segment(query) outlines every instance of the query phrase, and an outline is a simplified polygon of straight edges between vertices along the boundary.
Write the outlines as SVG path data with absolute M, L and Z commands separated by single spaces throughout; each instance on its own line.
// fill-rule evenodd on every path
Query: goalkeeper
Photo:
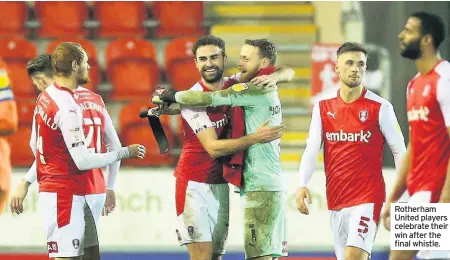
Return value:
M 244 235 L 246 259 L 255 259 L 262 260 L 275 259 L 287 255 L 286 226 L 286 201 L 287 203 L 285 176 L 281 171 L 280 152 L 280 138 L 271 142 L 252 145 L 247 150 L 244 165 L 244 185 L 240 192 L 243 200 L 245 209 L 244 214 L 245 228 Z M 176 103 L 192 106 L 214 106 L 227 105 L 244 107 L 245 115 L 245 127 L 247 135 L 255 132 L 258 127 L 268 120 L 270 125 L 280 125 L 282 121 L 281 106 L 276 85 L 270 84 L 270 88 L 257 87 L 265 84 L 265 82 L 252 82 L 256 85 L 242 83 L 236 84 L 227 89 L 213 92 L 187 91 L 174 92 L 164 89 L 156 89 L 152 99 L 154 103 Z M 272 69 L 276 61 L 277 52 L 275 46 L 267 40 L 263 39 L 247 40 L 241 50 L 239 68 L 241 72 L 239 76 L 239 82 L 248 82 L 262 70 Z

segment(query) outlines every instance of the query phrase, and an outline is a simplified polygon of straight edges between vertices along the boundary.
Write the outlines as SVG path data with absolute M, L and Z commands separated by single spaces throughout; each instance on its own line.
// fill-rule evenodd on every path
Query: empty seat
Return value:
M 33 102 L 17 102 L 17 109 L 19 121 L 19 127 L 17 132 L 13 135 L 9 137 L 9 141 L 13 152 L 11 154 L 11 162 L 13 166 L 18 167 L 30 167 L 34 160 L 34 156 L 31 150 L 29 143 L 30 138 L 31 134 L 33 114 L 35 103 Z
M 195 38 L 179 38 L 175 39 L 168 43 L 165 50 L 165 69 L 167 78 L 172 87 L 177 90 L 186 90 L 193 86 L 200 78 L 200 75 L 196 66 L 195 65 L 194 56 L 192 52 L 192 49 L 197 39 Z
M 3 38 L 20 37 L 24 37 L 28 32 L 25 26 L 25 22 L 28 20 L 28 9 L 25 1 L 21 2 L 15 1 L 8 2 L 3 0 L 0 4 L 0 36 Z
M 47 47 L 47 52 L 51 54 L 61 42 L 70 42 L 79 43 L 83 48 L 86 52 L 88 56 L 88 63 L 90 67 L 89 73 L 90 81 L 89 83 L 83 86 L 84 87 L 92 91 L 95 91 L 97 86 L 101 83 L 101 74 L 100 69 L 98 63 L 97 50 L 95 45 L 91 41 L 84 39 L 61 38 L 51 42 Z
M 84 27 L 84 23 L 88 16 L 88 9 L 86 2 L 68 1 L 37 1 L 35 4 L 35 10 L 37 18 L 40 22 L 40 26 L 38 30 L 38 36 L 51 38 L 54 37 L 84 37 L 89 31 Z
M 148 100 L 159 80 L 159 69 L 156 60 L 156 50 L 154 46 L 151 42 L 141 39 L 122 39 L 111 42 L 106 49 L 106 56 L 107 76 L 113 87 L 111 94 L 111 98 L 117 100 L 124 100 L 143 99 Z
M 143 24 L 147 17 L 147 10 L 144 2 L 126 1 L 112 1 L 104 2 L 101 1 L 97 2 L 93 2 L 95 17 L 100 23 L 97 35 L 100 37 L 144 37 L 147 31 Z
M 124 165 L 145 166 L 150 166 L 173 165 L 175 161 L 174 158 L 170 152 L 166 154 L 160 154 L 158 146 L 152 131 L 146 118 L 144 119 L 139 118 L 139 113 L 149 107 L 147 102 L 133 102 L 135 103 L 130 103 L 124 106 L 121 111 L 119 117 L 119 124 L 121 141 L 123 145 L 140 144 L 145 145 L 147 153 L 144 159 L 131 159 L 123 161 Z M 175 142 L 173 134 L 170 128 L 170 120 L 169 116 L 161 116 L 160 119 L 169 142 L 169 146 L 172 148 Z
M 200 36 L 205 34 L 205 29 L 203 26 L 203 2 L 179 1 L 169 1 L 165 2 L 152 2 L 152 11 L 155 17 L 159 21 L 159 25 L 155 32 L 158 37 L 195 36 Z
M 36 95 L 36 87 L 32 83 L 28 77 L 26 69 L 27 62 L 37 55 L 37 50 L 35 45 L 31 42 L 27 40 L 23 39 L 13 39 L 15 40 L 0 39 L 0 56 L 8 66 L 9 74 L 11 82 L 11 86 L 15 95 L 19 98 L 26 98 L 35 99 Z

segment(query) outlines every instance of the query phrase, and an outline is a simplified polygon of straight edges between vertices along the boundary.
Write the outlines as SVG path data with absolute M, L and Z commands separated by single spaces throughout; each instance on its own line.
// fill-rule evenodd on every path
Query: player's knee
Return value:
M 83 255 L 82 260 L 100 260 L 99 246 L 97 245 L 95 246 L 94 246 L 87 248 L 84 249 L 84 257 Z
M 345 252 L 345 259 L 348 260 L 367 260 L 369 259 L 369 255 L 367 252 L 360 248 L 354 247 L 346 247 Z
M 213 250 L 212 243 L 210 242 L 199 242 L 201 243 L 196 243 L 188 244 L 187 246 L 190 256 L 190 260 L 211 260 L 213 255 Z
M 390 252 L 389 259 L 390 260 L 412 260 L 416 253 L 415 251 L 399 250 L 393 250 Z
M 278 259 L 277 257 L 267 256 L 259 256 L 257 257 L 251 258 L 248 260 L 273 260 Z

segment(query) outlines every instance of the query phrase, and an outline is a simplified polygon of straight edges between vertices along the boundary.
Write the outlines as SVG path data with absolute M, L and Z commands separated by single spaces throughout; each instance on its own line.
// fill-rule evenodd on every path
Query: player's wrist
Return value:
M 119 150 L 118 155 L 120 160 L 123 159 L 129 158 L 131 153 L 129 149 L 129 147 L 123 147 Z

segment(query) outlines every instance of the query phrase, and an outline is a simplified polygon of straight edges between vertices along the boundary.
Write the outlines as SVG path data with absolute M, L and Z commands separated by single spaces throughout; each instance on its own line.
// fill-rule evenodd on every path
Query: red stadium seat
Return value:
M 140 144 L 145 145 L 147 153 L 145 159 L 131 159 L 123 161 L 124 165 L 143 166 L 151 166 L 172 165 L 176 162 L 170 152 L 166 154 L 160 154 L 159 149 L 152 132 L 147 119 L 142 119 L 138 117 L 139 113 L 149 107 L 147 102 L 134 102 L 134 103 L 130 103 L 124 106 L 121 111 L 119 117 L 120 136 L 123 145 Z M 170 128 L 169 116 L 161 116 L 160 119 L 172 149 L 175 141 L 173 134 Z
M 203 26 L 203 2 L 179 1 L 172 1 L 162 2 L 152 2 L 152 11 L 156 19 L 159 20 L 159 26 L 156 30 L 156 36 L 161 37 L 193 36 L 201 36 L 205 34 L 205 29 Z
M 51 38 L 56 37 L 83 37 L 87 35 L 88 31 L 84 26 L 84 22 L 88 16 L 88 8 L 86 2 L 70 1 L 35 1 L 35 7 L 36 15 L 41 24 L 38 31 L 38 36 L 41 37 Z
M 166 75 L 169 82 L 174 89 L 179 90 L 186 90 L 193 86 L 199 79 L 200 77 L 198 70 L 195 65 L 194 58 L 195 58 L 192 53 L 192 48 L 195 43 L 197 39 L 195 38 L 179 38 L 171 41 L 167 46 L 165 50 L 165 61 Z
M 25 23 L 28 19 L 28 9 L 25 1 L 20 2 L 16 1 L 6 2 L 8 1 L 2 1 L 0 4 L 0 36 L 3 38 L 9 38 L 24 37 L 28 32 L 25 26 Z
M 23 39 L 13 39 L 15 40 L 0 39 L 0 56 L 8 66 L 9 74 L 11 82 L 11 86 L 13 90 L 16 97 L 20 98 L 24 98 L 35 99 L 37 91 L 35 86 L 32 83 L 28 77 L 26 69 L 27 62 L 37 55 L 37 50 L 35 45 L 31 42 L 27 40 Z
M 104 2 L 100 1 L 98 2 L 93 2 L 95 16 L 100 23 L 99 32 L 96 34 L 100 37 L 140 37 L 145 36 L 146 32 L 147 32 L 142 23 L 147 19 L 147 10 L 144 2 L 124 1 L 112 1 Z
M 151 42 L 141 39 L 122 39 L 113 41 L 107 46 L 106 51 L 107 76 L 113 87 L 111 98 L 115 100 L 134 100 L 143 99 L 148 100 L 154 88 L 157 84 L 159 80 L 159 69 L 156 60 L 156 50 L 154 46 Z
M 47 53 L 52 53 L 60 43 L 65 42 L 73 42 L 81 44 L 81 45 L 86 52 L 88 56 L 88 61 L 90 68 L 89 72 L 90 82 L 82 87 L 84 87 L 92 91 L 95 91 L 97 86 L 101 83 L 101 74 L 100 69 L 98 63 L 97 50 L 95 45 L 91 41 L 84 39 L 79 39 L 61 38 L 51 42 L 47 47 Z
M 33 102 L 27 103 L 17 102 L 17 108 L 19 120 L 19 128 L 17 132 L 13 135 L 9 137 L 9 141 L 13 151 L 15 151 L 11 153 L 11 161 L 13 166 L 18 167 L 30 167 L 34 160 L 34 156 L 31 150 L 29 143 L 30 138 L 31 134 L 33 114 L 35 103 Z

